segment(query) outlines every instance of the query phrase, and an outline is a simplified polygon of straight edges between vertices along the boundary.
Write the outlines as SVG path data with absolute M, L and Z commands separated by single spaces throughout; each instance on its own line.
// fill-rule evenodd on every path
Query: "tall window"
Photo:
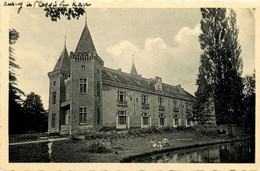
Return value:
M 86 124 L 87 110 L 87 108 L 85 107 L 80 107 L 79 118 L 79 123 L 82 124 Z
M 55 124 L 56 114 L 52 114 L 51 127 L 54 128 L 55 128 Z
M 97 125 L 100 125 L 101 121 L 101 119 L 100 108 L 97 108 Z
M 189 119 L 187 119 L 187 125 L 190 126 L 191 124 L 191 120 Z
M 66 93 L 66 99 L 65 97 L 66 101 L 70 99 L 70 88 L 68 87 L 65 89 Z
M 148 125 L 148 117 L 143 117 L 143 125 Z
M 159 97 L 158 100 L 159 106 L 164 106 L 164 102 L 163 98 Z
M 148 104 L 148 95 L 142 95 L 142 104 Z
M 165 119 L 163 115 L 164 114 L 159 114 L 159 121 L 161 126 L 165 125 Z
M 164 123 L 164 118 L 160 118 L 160 125 L 162 125 L 163 127 Z
M 86 93 L 87 91 L 87 79 L 80 79 L 80 93 Z
M 101 82 L 97 81 L 97 96 L 100 97 L 100 83 Z
M 118 101 L 126 101 L 126 92 L 120 91 L 118 91 Z
M 56 92 L 53 92 L 52 95 L 52 104 L 56 104 Z
M 149 125 L 149 117 L 147 112 L 143 112 L 143 125 Z
M 175 126 L 179 126 L 179 119 L 177 118 L 174 119 L 174 124 Z
M 121 125 L 126 125 L 126 111 L 118 111 L 118 124 Z

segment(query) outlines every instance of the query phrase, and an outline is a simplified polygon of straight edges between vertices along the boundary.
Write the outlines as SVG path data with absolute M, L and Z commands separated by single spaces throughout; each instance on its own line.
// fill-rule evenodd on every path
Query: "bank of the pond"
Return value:
M 101 153 L 96 153 L 90 152 L 90 143 L 96 140 L 82 139 L 72 139 L 65 141 L 59 141 L 53 142 L 51 146 L 43 143 L 35 144 L 29 144 L 10 146 L 9 151 L 10 162 L 38 162 L 36 161 L 44 162 L 40 157 L 39 155 L 39 151 L 45 151 L 46 155 L 49 159 L 45 161 L 46 162 L 94 162 L 92 163 L 101 162 L 105 163 L 108 162 L 129 162 L 135 157 L 144 155 L 144 156 L 162 152 L 187 148 L 198 147 L 211 144 L 221 143 L 234 141 L 238 141 L 250 138 L 250 136 L 242 132 L 235 133 L 234 137 L 229 137 L 228 135 L 210 134 L 204 133 L 200 131 L 194 130 L 177 130 L 173 131 L 156 133 L 132 134 L 122 135 L 114 139 L 113 144 L 106 140 L 103 140 L 103 142 L 107 143 L 109 147 L 109 151 Z M 153 140 L 157 143 L 166 137 L 170 142 L 171 146 L 159 148 L 160 147 L 154 147 L 149 143 Z M 34 157 L 34 152 L 39 158 Z M 91 148 L 96 146 L 94 144 Z
M 236 142 L 250 140 L 254 139 L 252 138 L 236 138 L 238 139 L 224 140 L 214 142 L 204 143 L 199 144 L 195 144 L 184 146 L 175 147 L 169 148 L 159 150 L 151 151 L 153 152 L 148 152 L 141 154 L 129 156 L 125 158 L 124 158 L 119 162 L 125 163 L 132 162 L 136 159 L 138 158 L 150 156 L 167 152 L 172 152 L 180 150 L 196 148 L 210 146 L 220 144 L 222 144 Z

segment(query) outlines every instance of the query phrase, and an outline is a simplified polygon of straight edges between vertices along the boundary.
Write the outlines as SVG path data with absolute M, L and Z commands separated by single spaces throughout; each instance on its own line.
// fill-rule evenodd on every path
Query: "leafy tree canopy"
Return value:
M 51 7 L 47 7 L 43 10 L 46 12 L 45 16 L 48 17 L 50 17 L 52 21 L 53 21 L 57 22 L 59 18 L 60 21 L 61 15 L 65 16 L 68 20 L 75 19 L 79 19 L 81 15 L 83 15 L 85 12 L 84 8 L 78 7 L 71 8 L 61 7 L 57 8 Z
M 202 17 L 201 22 L 201 30 L 202 32 L 199 37 L 199 41 L 203 52 L 200 58 L 200 64 L 198 77 L 197 81 L 198 89 L 195 94 L 198 98 L 198 102 L 204 104 L 206 103 L 208 98 L 214 98 L 215 104 L 216 117 L 218 124 L 228 124 L 229 126 L 233 123 L 238 123 L 242 116 L 241 105 L 243 97 L 243 85 L 241 76 L 243 67 L 242 60 L 240 56 L 241 52 L 241 47 L 239 43 L 238 36 L 239 31 L 236 25 L 236 13 L 231 9 L 228 10 L 224 8 L 202 8 L 201 11 Z

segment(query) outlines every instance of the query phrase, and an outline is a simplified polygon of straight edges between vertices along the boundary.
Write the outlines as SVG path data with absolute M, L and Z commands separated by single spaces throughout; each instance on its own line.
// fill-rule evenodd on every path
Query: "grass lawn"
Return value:
M 140 136 L 127 136 L 116 139 L 114 144 L 111 145 L 111 152 L 105 153 L 88 153 L 89 140 L 80 140 L 76 141 L 71 140 L 66 142 L 56 142 L 53 146 L 52 160 L 55 162 L 120 162 L 124 158 L 129 156 L 143 154 L 143 153 L 152 152 L 160 149 L 159 147 L 153 147 L 149 144 L 153 138 L 156 142 L 160 141 L 166 137 L 171 142 L 172 146 L 168 148 L 176 147 L 181 147 L 189 145 L 198 144 L 202 144 L 235 139 L 237 138 L 231 138 L 227 135 L 223 135 L 212 137 L 200 134 L 195 131 L 190 131 L 184 130 L 186 131 L 177 131 L 166 133 L 156 133 L 148 135 Z M 238 135 L 240 136 L 247 137 L 244 135 Z M 163 147 L 163 150 L 168 147 Z
M 217 142 L 221 141 L 234 140 L 238 138 L 249 138 L 245 133 L 239 132 L 235 133 L 233 138 L 226 135 L 210 134 L 204 134 L 199 131 L 193 130 L 175 130 L 173 131 L 157 133 L 144 133 L 136 135 L 136 134 L 128 135 L 130 134 L 123 134 L 119 137 L 111 144 L 108 140 L 104 140 L 111 151 L 104 153 L 97 153 L 89 152 L 89 146 L 92 140 L 88 140 L 84 139 L 80 140 L 75 140 L 71 139 L 67 141 L 57 141 L 52 143 L 51 148 L 51 156 L 49 155 L 50 149 L 48 143 L 39 143 L 27 145 L 20 145 L 10 146 L 9 151 L 9 156 L 10 162 L 78 162 L 94 162 L 92 163 L 101 162 L 105 163 L 107 162 L 111 163 L 116 162 L 120 162 L 124 158 L 135 155 L 139 155 L 145 153 L 166 149 L 166 148 L 181 147 L 197 144 L 201 144 Z M 161 141 L 165 137 L 169 140 L 172 146 L 168 147 L 164 147 L 161 149 L 158 147 L 152 147 L 150 144 L 151 140 L 155 139 L 155 142 Z

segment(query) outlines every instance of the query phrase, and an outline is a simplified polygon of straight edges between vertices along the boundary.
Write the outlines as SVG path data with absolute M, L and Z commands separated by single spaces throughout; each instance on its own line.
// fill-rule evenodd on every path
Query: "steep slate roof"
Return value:
M 79 52 L 82 51 L 80 52 L 89 51 L 96 51 L 93 41 L 91 37 L 90 32 L 87 26 L 87 25 L 86 23 L 82 33 L 78 43 L 75 51 Z
M 66 44 L 65 44 L 64 48 L 55 66 L 53 71 L 57 70 L 62 69 L 70 71 L 70 59 L 67 51 Z
M 153 91 L 153 92 L 157 91 L 154 85 L 150 83 L 151 81 L 150 79 L 144 78 L 140 76 L 135 76 L 130 74 L 104 67 L 102 72 L 102 76 L 103 82 L 109 82 L 117 84 L 121 84 L 127 86 L 145 89 L 145 90 L 149 91 Z M 195 97 L 189 93 L 179 86 L 173 86 L 168 84 L 162 83 L 162 92 L 173 96 L 181 96 L 189 99 L 190 100 L 194 101 Z

